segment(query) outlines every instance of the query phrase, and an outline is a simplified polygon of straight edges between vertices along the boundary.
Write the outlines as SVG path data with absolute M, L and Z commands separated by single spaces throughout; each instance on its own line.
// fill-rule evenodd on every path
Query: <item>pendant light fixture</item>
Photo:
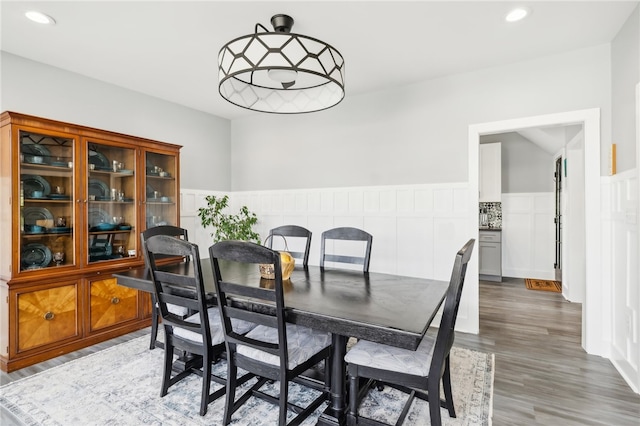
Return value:
M 260 24 L 256 24 L 254 33 L 234 39 L 222 47 L 218 55 L 219 71 L 219 91 L 222 97 L 235 105 L 255 111 L 284 114 L 305 113 L 323 110 L 336 105 L 344 98 L 344 61 L 342 55 L 334 48 L 326 43 L 314 38 L 290 32 L 294 22 L 290 16 L 279 14 L 270 19 L 275 31 L 271 32 Z

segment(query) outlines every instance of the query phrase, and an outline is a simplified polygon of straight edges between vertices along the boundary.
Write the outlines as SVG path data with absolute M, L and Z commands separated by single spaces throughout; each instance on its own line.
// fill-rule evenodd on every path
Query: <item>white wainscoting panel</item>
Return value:
M 607 199 L 603 198 L 603 230 L 611 244 L 603 246 L 604 265 L 609 267 L 602 272 L 609 275 L 603 277 L 603 282 L 611 284 L 610 299 L 608 305 L 612 307 L 609 313 L 612 317 L 611 337 L 611 360 L 624 378 L 637 393 L 640 388 L 640 326 L 639 322 L 640 312 L 640 278 L 638 274 L 640 228 L 638 224 L 638 181 L 637 168 L 603 179 L 602 190 Z
M 231 211 L 236 212 L 240 206 L 245 205 L 258 216 L 259 220 L 256 231 L 264 238 L 271 228 L 285 224 L 294 224 L 306 227 L 313 233 L 309 263 L 314 266 L 319 264 L 320 238 L 322 231 L 335 227 L 348 226 L 361 228 L 374 235 L 370 271 L 377 272 L 449 280 L 455 254 L 467 240 L 477 236 L 477 223 L 469 221 L 470 212 L 468 187 L 466 183 L 343 188 L 235 192 L 229 193 Z M 224 195 L 220 192 L 181 189 L 182 202 L 181 223 L 189 232 L 190 239 L 200 245 L 202 258 L 208 258 L 208 248 L 211 244 L 210 230 L 202 229 L 197 213 L 198 208 L 206 205 L 204 198 L 208 195 Z M 478 302 L 477 277 L 467 277 L 465 290 L 459 311 L 457 328 L 461 331 L 472 331 L 477 329 L 477 306 Z M 472 256 L 477 256 L 477 245 Z
M 521 278 L 554 279 L 555 241 L 555 230 L 553 221 L 555 210 L 554 193 L 502 193 L 502 268 L 503 276 Z

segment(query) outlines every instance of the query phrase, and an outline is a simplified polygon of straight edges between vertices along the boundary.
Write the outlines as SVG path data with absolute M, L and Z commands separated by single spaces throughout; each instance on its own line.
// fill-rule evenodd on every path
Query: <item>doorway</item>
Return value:
M 593 230 L 585 235 L 585 301 L 582 314 L 582 346 L 588 353 L 604 356 L 607 350 L 604 334 L 611 324 L 605 313 L 608 309 L 603 302 L 606 298 L 602 297 L 606 290 L 598 279 L 601 275 L 600 243 L 601 238 L 600 185 L 600 109 L 590 109 L 473 125 L 469 126 L 469 183 L 470 205 L 475 207 L 469 211 L 469 219 L 477 230 L 477 212 L 475 208 L 478 204 L 478 179 L 473 176 L 478 176 L 479 146 L 480 135 L 505 132 L 538 127 L 574 124 L 582 124 L 584 131 L 584 149 L 583 153 L 584 171 L 583 188 L 590 188 L 584 194 L 584 210 L 586 229 Z M 472 274 L 470 286 L 475 287 L 470 298 L 476 297 L 471 303 L 479 304 L 477 274 Z M 474 306 L 474 311 L 478 313 L 478 306 Z

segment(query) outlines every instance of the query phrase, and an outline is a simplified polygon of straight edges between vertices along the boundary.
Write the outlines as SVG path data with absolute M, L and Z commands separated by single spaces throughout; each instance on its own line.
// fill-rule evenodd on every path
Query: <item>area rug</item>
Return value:
M 529 279 L 525 279 L 525 284 L 528 289 L 545 291 L 558 292 L 558 293 L 562 292 L 562 287 L 560 282 L 552 280 Z
M 199 416 L 201 378 L 193 375 L 170 388 L 169 393 L 163 398 L 159 397 L 163 359 L 163 350 L 148 350 L 149 336 L 143 336 L 0 387 L 0 407 L 8 417 L 18 425 L 84 426 L 89 425 L 161 425 L 165 426 L 206 425 L 221 425 L 224 406 L 224 397 L 210 404 L 206 416 Z M 455 404 L 458 417 L 450 420 L 446 411 L 442 409 L 442 417 L 445 425 L 491 425 L 494 355 L 454 347 L 451 356 L 452 384 Z M 371 390 L 371 396 L 362 409 L 363 413 L 394 422 L 402 407 L 404 399 L 398 391 L 386 387 L 383 391 Z M 273 405 L 252 397 L 233 417 L 232 425 L 277 425 L 278 410 Z M 429 425 L 429 412 L 427 402 L 415 401 L 405 424 L 418 426 Z M 303 406 L 314 391 L 291 384 L 289 392 L 290 399 Z M 302 425 L 314 425 L 326 406 L 325 402 Z M 226 364 L 222 361 L 216 365 L 216 373 L 225 376 Z M 279 390 L 279 382 L 274 382 L 270 390 L 275 393 Z

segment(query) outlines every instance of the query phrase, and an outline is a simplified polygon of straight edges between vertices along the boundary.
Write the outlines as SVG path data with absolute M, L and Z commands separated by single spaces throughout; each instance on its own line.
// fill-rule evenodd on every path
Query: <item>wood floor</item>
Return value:
M 480 282 L 480 335 L 456 334 L 456 345 L 495 354 L 494 398 L 493 425 L 612 425 L 640 425 L 640 395 L 634 393 L 608 359 L 586 354 L 581 345 L 581 305 L 568 302 L 558 293 L 525 289 L 524 279 L 505 279 L 503 283 Z
M 527 290 L 522 279 L 505 279 L 504 283 L 480 282 L 480 335 L 456 333 L 456 345 L 495 354 L 495 373 L 493 411 L 493 426 L 514 425 L 593 425 L 638 426 L 640 422 L 640 396 L 632 391 L 608 360 L 586 354 L 580 345 L 581 327 L 581 305 L 569 303 L 558 293 Z M 5 384 L 70 360 L 147 333 L 147 329 L 8 374 L 0 372 L 0 384 Z M 6 425 L 11 422 L 0 411 L 0 424 Z

